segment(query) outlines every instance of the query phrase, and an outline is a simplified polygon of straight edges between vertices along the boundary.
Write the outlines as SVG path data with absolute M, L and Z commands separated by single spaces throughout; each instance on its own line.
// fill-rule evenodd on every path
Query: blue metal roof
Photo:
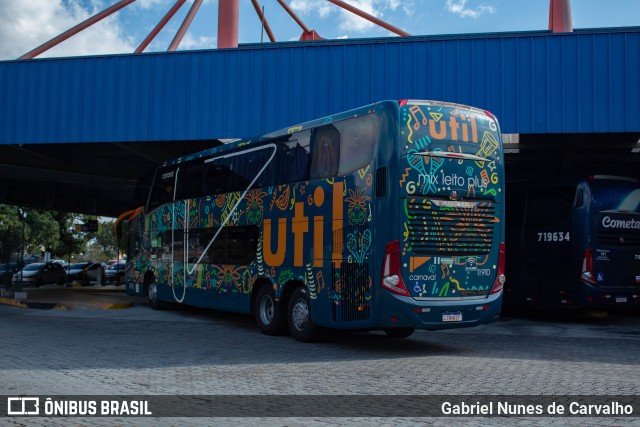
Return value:
M 640 132 L 640 27 L 613 29 L 585 30 L 562 34 L 543 32 L 509 33 L 246 45 L 237 49 L 0 62 L 0 144 L 201 140 L 253 136 L 385 99 L 432 99 L 461 103 L 489 110 L 499 118 L 504 133 L 581 133 Z

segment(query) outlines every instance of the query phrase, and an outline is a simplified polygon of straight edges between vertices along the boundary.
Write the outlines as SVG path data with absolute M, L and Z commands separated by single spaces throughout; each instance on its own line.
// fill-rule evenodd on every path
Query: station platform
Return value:
M 146 302 L 146 298 L 132 297 L 126 294 L 124 286 L 107 285 L 103 286 L 69 287 L 63 287 L 55 285 L 48 285 L 38 288 L 24 287 L 21 295 L 3 290 L 0 299 L 0 304 L 26 308 L 53 309 L 61 310 L 80 309 L 100 309 L 105 310 L 130 308 L 136 303 Z

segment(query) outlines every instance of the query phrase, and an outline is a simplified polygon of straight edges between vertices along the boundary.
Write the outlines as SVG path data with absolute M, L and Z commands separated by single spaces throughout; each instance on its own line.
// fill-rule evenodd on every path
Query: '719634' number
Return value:
M 538 242 L 559 242 L 570 241 L 570 232 L 538 232 Z

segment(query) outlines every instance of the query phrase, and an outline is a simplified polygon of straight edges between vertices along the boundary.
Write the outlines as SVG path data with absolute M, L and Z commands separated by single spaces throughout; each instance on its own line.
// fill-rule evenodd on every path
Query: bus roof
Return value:
M 233 150 L 236 148 L 280 137 L 300 131 L 336 121 L 358 116 L 364 114 L 377 110 L 388 108 L 392 104 L 398 105 L 398 101 L 391 101 L 387 100 L 364 106 L 343 112 L 284 128 L 262 135 L 249 138 L 236 139 L 226 144 L 183 156 L 175 159 L 168 160 L 161 164 L 160 167 L 170 166 L 209 156 L 215 154 Z
M 470 106 L 441 101 L 404 99 L 406 100 L 386 100 L 353 109 L 284 128 L 263 135 L 246 138 L 230 140 L 223 145 L 211 148 L 166 161 L 160 165 L 161 167 L 170 166 L 209 156 L 223 152 L 227 152 L 246 145 L 253 144 L 280 137 L 296 132 L 336 121 L 342 120 L 371 112 L 375 110 L 381 110 L 393 108 L 396 109 L 405 104 L 436 105 L 452 108 L 463 108 L 478 114 L 487 115 L 494 118 L 489 112 Z

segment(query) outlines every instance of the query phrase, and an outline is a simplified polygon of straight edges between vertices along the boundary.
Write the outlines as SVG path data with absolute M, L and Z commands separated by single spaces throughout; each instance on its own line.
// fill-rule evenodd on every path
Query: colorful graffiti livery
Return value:
M 467 297 L 485 295 L 493 286 L 498 267 L 496 252 L 500 249 L 493 244 L 495 235 L 502 235 L 501 214 L 503 180 L 500 165 L 502 161 L 497 123 L 491 116 L 470 113 L 463 109 L 426 105 L 414 105 L 402 109 L 402 134 L 405 139 L 406 166 L 399 184 L 404 197 L 403 256 L 408 258 L 404 273 L 413 295 L 419 298 Z
M 496 119 L 482 111 L 452 104 L 420 101 L 384 102 L 295 126 L 251 140 L 244 140 L 171 161 L 159 166 L 144 213 L 130 218 L 130 244 L 127 289 L 130 294 L 148 295 L 152 307 L 159 308 L 165 301 L 254 314 L 260 330 L 270 335 L 289 331 L 297 340 L 310 341 L 317 335 L 317 326 L 358 329 L 383 329 L 392 336 L 407 336 L 415 329 L 438 329 L 467 326 L 494 321 L 500 311 L 503 261 L 502 199 L 503 191 L 501 140 Z

